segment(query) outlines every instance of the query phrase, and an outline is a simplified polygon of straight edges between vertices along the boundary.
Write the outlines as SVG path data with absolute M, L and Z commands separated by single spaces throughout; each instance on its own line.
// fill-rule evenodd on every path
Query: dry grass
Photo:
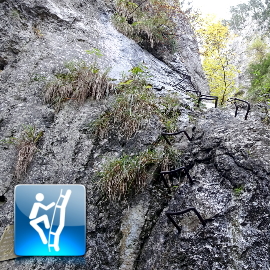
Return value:
M 175 41 L 176 28 L 176 24 L 173 19 L 173 17 L 179 15 L 178 13 L 182 13 L 177 3 L 172 3 L 172 1 L 166 1 L 152 0 L 141 2 L 141 5 L 129 0 L 118 0 L 115 5 L 116 13 L 113 18 L 114 25 L 120 32 L 136 41 L 139 45 L 152 52 L 155 52 L 157 48 L 161 46 L 163 49 L 167 48 L 172 51 L 173 50 L 172 46 Z
M 154 177 L 149 171 L 156 172 L 157 168 L 162 171 L 168 171 L 179 167 L 181 157 L 181 153 L 167 145 L 162 143 L 161 142 L 156 150 L 147 150 L 136 155 L 131 156 L 125 155 L 119 158 L 110 161 L 105 164 L 103 170 L 100 174 L 101 179 L 100 183 L 101 183 L 100 187 L 104 194 L 111 200 L 120 200 L 131 194 L 135 194 L 141 191 Z M 167 174 L 164 178 L 168 178 Z
M 115 132 L 118 136 L 125 137 L 125 139 L 130 139 L 135 133 L 146 125 L 149 119 L 155 115 L 157 116 L 168 132 L 173 132 L 177 130 L 177 123 L 179 115 L 181 114 L 180 109 L 181 105 L 179 99 L 173 96 L 161 97 L 158 98 L 153 92 L 145 80 L 137 79 L 135 80 L 127 80 L 128 84 L 122 84 L 118 90 L 119 93 L 116 97 L 115 101 L 109 110 L 101 115 L 99 118 L 90 124 L 93 132 L 97 138 L 102 139 L 108 135 L 111 131 Z
M 37 150 L 36 144 L 32 142 L 22 142 L 19 146 L 18 158 L 15 171 L 15 175 L 18 180 L 26 171 L 33 157 Z
M 21 178 L 22 175 L 26 173 L 28 167 L 32 160 L 34 155 L 37 151 L 38 149 L 36 145 L 39 139 L 42 137 L 43 133 L 42 131 L 40 132 L 36 132 L 35 127 L 31 126 L 27 126 L 23 132 L 22 136 L 16 143 L 18 150 L 18 157 L 16 166 L 15 171 L 15 175 L 17 179 Z
M 156 152 L 152 151 L 145 151 L 138 155 L 134 156 L 130 156 L 126 155 L 122 157 L 109 162 L 105 166 L 104 170 L 100 173 L 101 179 L 101 188 L 103 192 L 107 195 L 109 199 L 114 200 L 119 200 L 132 192 L 136 193 L 142 189 L 146 185 L 149 178 L 148 170 L 150 166 L 158 162 L 158 156 Z
M 181 152 L 165 143 L 163 146 L 163 153 L 162 157 L 160 161 L 160 165 L 161 171 L 169 171 L 177 168 L 182 166 L 181 161 Z
M 109 110 L 101 115 L 98 119 L 91 123 L 91 126 L 95 134 L 98 138 L 102 138 L 108 134 L 110 129 L 116 131 L 119 136 L 124 136 L 128 139 L 137 131 L 143 126 L 143 120 L 146 120 L 158 110 L 156 103 L 156 97 L 149 88 L 150 87 L 145 80 L 141 79 L 135 79 L 133 78 L 121 83 L 118 87 L 118 94 L 114 102 Z
M 107 75 L 108 71 L 103 73 L 94 65 L 88 68 L 85 64 L 81 64 L 72 70 L 70 74 L 58 74 L 57 77 L 58 79 L 54 82 L 52 82 L 47 85 L 44 99 L 46 103 L 51 103 L 55 108 L 58 112 L 60 110 L 64 102 L 71 100 L 76 100 L 79 104 L 83 104 L 88 98 L 95 100 L 99 100 L 109 95 L 114 89 L 114 85 L 111 83 L 111 79 Z

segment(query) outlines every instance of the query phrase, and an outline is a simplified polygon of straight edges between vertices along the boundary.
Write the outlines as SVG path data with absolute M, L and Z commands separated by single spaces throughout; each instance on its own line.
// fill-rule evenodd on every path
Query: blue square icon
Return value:
M 18 185 L 15 187 L 14 202 L 14 250 L 16 255 L 23 256 L 80 256 L 85 254 L 86 250 L 86 200 L 85 187 L 82 185 Z

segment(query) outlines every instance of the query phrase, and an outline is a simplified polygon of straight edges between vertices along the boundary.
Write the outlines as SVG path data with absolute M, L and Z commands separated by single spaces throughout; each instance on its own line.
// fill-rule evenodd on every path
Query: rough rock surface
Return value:
M 186 180 L 182 180 L 173 198 L 164 210 L 152 231 L 142 250 L 137 269 L 269 269 L 269 242 L 270 238 L 269 231 L 270 218 L 269 205 L 269 153 L 270 141 L 269 128 L 261 127 L 258 119 L 254 116 L 247 121 L 235 118 L 227 111 L 222 111 L 218 109 L 212 109 L 199 119 L 193 141 L 189 145 L 183 158 L 188 165 L 193 165 L 190 174 L 195 182 L 191 187 Z M 180 235 L 165 215 L 166 211 L 180 211 L 190 207 L 195 207 L 205 220 L 213 218 L 204 228 L 194 213 L 185 214 L 174 219 L 183 227 Z
M 111 66 L 110 77 L 119 79 L 122 73 L 143 62 L 148 68 L 153 85 L 165 86 L 164 94 L 183 79 L 183 71 L 191 75 L 193 81 L 202 92 L 207 93 L 207 84 L 201 71 L 196 44 L 189 29 L 180 41 L 182 49 L 167 65 L 142 49 L 134 42 L 116 31 L 109 20 L 112 10 L 111 1 L 82 1 L 13 0 L 0 2 L 0 31 L 1 35 L 0 54 L 0 140 L 18 136 L 23 129 L 23 125 L 33 125 L 44 134 L 38 145 L 39 149 L 25 175 L 18 181 L 14 177 L 17 150 L 14 145 L 4 143 L 0 145 L 1 160 L 0 165 L 0 192 L 7 197 L 7 202 L 0 206 L 0 235 L 6 226 L 13 223 L 13 187 L 17 184 L 37 184 L 76 183 L 85 185 L 87 192 L 87 251 L 84 257 L 24 257 L 0 263 L 0 269 L 94 269 L 98 270 L 167 269 L 269 269 L 269 153 L 270 141 L 269 128 L 261 123 L 260 117 L 254 114 L 246 121 L 233 117 L 232 110 L 211 109 L 207 112 L 192 109 L 192 100 L 180 91 L 183 105 L 180 128 L 187 128 L 193 136 L 193 141 L 189 143 L 186 139 L 174 146 L 183 149 L 182 162 L 190 166 L 190 173 L 195 182 L 192 187 L 182 175 L 179 186 L 170 194 L 161 181 L 149 179 L 149 183 L 143 191 L 128 200 L 114 203 L 104 200 L 96 188 L 95 173 L 101 169 L 102 163 L 107 157 L 119 156 L 123 153 L 131 154 L 145 149 L 158 139 L 162 126 L 152 117 L 146 127 L 137 133 L 128 141 L 112 136 L 99 142 L 89 133 L 88 124 L 106 110 L 109 100 L 89 101 L 79 107 L 71 101 L 57 114 L 50 106 L 43 103 L 43 87 L 57 72 L 64 71 L 64 63 L 80 59 L 89 63 L 96 61 L 104 70 Z M 204 218 L 216 218 L 203 228 L 193 214 L 186 214 L 177 220 L 183 227 L 180 236 L 166 217 L 166 211 L 181 210 L 189 206 L 196 207 Z M 98 48 L 104 56 L 99 60 L 85 52 L 92 48 Z M 186 80 L 180 86 L 186 88 L 192 87 Z

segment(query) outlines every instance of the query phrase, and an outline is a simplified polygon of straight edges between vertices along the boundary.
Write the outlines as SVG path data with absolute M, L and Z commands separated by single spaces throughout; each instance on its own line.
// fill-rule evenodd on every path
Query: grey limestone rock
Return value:
M 0 262 L 0 269 L 91 269 L 95 270 L 206 269 L 269 269 L 269 150 L 270 141 L 269 128 L 260 122 L 263 112 L 253 113 L 247 121 L 242 120 L 243 114 L 234 119 L 232 109 L 196 110 L 191 98 L 182 91 L 191 87 L 189 80 L 183 81 L 183 73 L 191 76 L 193 84 L 204 93 L 209 93 L 198 56 L 196 42 L 188 25 L 183 25 L 184 31 L 179 41 L 182 50 L 162 62 L 140 47 L 133 41 L 116 31 L 110 20 L 113 10 L 112 1 L 54 0 L 14 0 L 0 2 L 0 100 L 0 155 L 0 192 L 6 196 L 7 202 L 0 206 L 0 235 L 8 224 L 13 224 L 13 189 L 16 184 L 55 184 L 60 183 L 85 185 L 87 192 L 87 253 L 81 257 L 23 257 L 8 261 Z M 151 83 L 162 90 L 156 93 L 161 96 L 175 91 L 181 99 L 181 115 L 179 119 L 179 128 L 186 129 L 193 139 L 190 143 L 184 139 L 171 147 L 181 148 L 183 164 L 188 166 L 195 185 L 191 186 L 183 174 L 170 194 L 163 184 L 156 176 L 149 179 L 146 187 L 139 193 L 119 202 L 111 202 L 103 198 L 95 176 L 106 158 L 118 157 L 122 154 L 133 154 L 146 149 L 157 141 L 162 131 L 162 125 L 153 115 L 138 132 L 128 140 L 112 134 L 99 141 L 89 132 L 89 124 L 108 108 L 112 98 L 99 101 L 89 100 L 81 106 L 68 101 L 60 112 L 56 112 L 52 107 L 44 103 L 44 86 L 59 72 L 66 73 L 65 63 L 80 60 L 90 64 L 96 61 L 103 71 L 110 67 L 109 77 L 119 80 L 124 72 L 141 63 L 148 67 Z M 44 133 L 37 146 L 39 150 L 35 155 L 25 175 L 18 179 L 13 176 L 18 152 L 15 145 L 2 142 L 19 136 L 25 125 L 31 125 Z M 177 211 L 190 206 L 196 207 L 204 218 L 216 218 L 203 227 L 193 214 L 187 214 L 176 220 L 183 226 L 180 236 L 166 217 L 166 211 Z M 86 52 L 93 48 L 99 49 L 104 56 L 99 59 Z M 173 87 L 181 82 L 180 87 Z

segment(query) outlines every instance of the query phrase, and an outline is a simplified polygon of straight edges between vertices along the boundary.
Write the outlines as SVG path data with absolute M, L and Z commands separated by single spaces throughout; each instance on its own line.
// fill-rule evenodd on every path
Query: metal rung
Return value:
M 161 178 L 164 183 L 164 185 L 169 189 L 169 193 L 170 191 L 171 193 L 169 185 L 166 180 L 164 176 L 166 174 L 173 175 L 181 171 L 184 171 L 187 176 L 188 180 L 189 178 L 190 185 L 193 185 L 193 181 L 189 173 L 189 170 L 187 166 L 183 167 L 181 167 L 175 170 L 167 171 L 161 171 L 160 174 Z
M 214 220 L 213 218 L 207 219 L 203 219 L 199 212 L 197 211 L 195 207 L 191 207 L 184 210 L 176 212 L 166 212 L 166 215 L 168 218 L 173 224 L 177 229 L 180 234 L 181 232 L 181 228 L 175 221 L 172 217 L 172 215 L 181 215 L 191 211 L 193 211 L 196 215 L 204 227 L 205 225 L 206 227 L 206 222 L 209 222 Z
M 237 101 L 247 104 L 247 111 L 245 115 L 245 118 L 243 119 L 247 120 L 248 115 L 250 111 L 250 103 L 244 100 L 232 97 L 233 98 L 230 98 L 226 101 L 234 103 L 235 107 L 235 118 L 237 115 L 239 107 L 237 103 L 235 102 Z
M 184 134 L 188 139 L 190 141 L 193 139 L 188 135 L 186 131 L 179 131 L 177 132 L 172 133 L 168 133 L 162 132 L 161 134 L 169 145 L 171 145 L 171 144 L 167 137 L 166 136 L 178 135 L 179 134 L 184 133 Z
M 201 101 L 201 100 L 205 99 L 206 100 L 215 100 L 215 108 L 217 108 L 218 102 L 218 97 L 216 96 L 204 95 L 200 95 L 198 99 L 198 107 L 199 105 Z

